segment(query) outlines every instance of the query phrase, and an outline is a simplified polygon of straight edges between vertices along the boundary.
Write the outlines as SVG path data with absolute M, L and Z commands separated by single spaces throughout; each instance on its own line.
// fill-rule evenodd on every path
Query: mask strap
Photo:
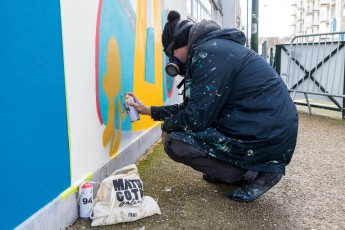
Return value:
M 176 37 L 185 29 L 189 26 L 192 25 L 192 22 L 188 22 L 184 24 L 177 32 Z
M 192 25 L 192 22 L 188 22 L 184 24 L 180 29 L 179 26 L 180 25 L 182 21 L 179 21 L 175 27 L 174 32 L 172 38 L 172 40 L 168 46 L 165 52 L 166 55 L 168 56 L 172 56 L 172 54 L 171 50 L 175 43 L 177 36 L 185 29 L 189 26 Z
M 185 78 L 183 78 L 181 82 L 177 85 L 177 88 L 180 89 L 184 83 L 185 82 Z

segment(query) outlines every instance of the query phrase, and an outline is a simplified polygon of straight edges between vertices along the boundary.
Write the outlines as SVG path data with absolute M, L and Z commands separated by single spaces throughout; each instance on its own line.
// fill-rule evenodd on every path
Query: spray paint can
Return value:
M 86 183 L 81 186 L 80 191 L 79 202 L 79 206 L 80 218 L 87 219 L 91 218 L 90 217 L 90 213 L 92 208 L 93 196 L 93 185 L 90 183 Z
M 128 105 L 127 103 L 130 102 L 134 102 L 134 98 L 128 95 L 127 94 L 125 98 L 124 101 L 125 99 L 125 104 L 124 104 L 127 114 L 129 114 L 129 115 L 131 122 L 134 122 L 140 120 L 140 118 L 139 114 L 134 107 Z

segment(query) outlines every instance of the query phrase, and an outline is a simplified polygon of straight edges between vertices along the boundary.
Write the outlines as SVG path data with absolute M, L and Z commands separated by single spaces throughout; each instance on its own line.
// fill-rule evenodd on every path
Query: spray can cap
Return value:
M 125 94 L 124 100 L 126 100 L 130 98 L 131 98 L 131 96 L 127 94 Z
M 84 184 L 83 184 L 82 188 L 88 188 L 92 187 L 92 184 L 90 183 L 86 183 Z

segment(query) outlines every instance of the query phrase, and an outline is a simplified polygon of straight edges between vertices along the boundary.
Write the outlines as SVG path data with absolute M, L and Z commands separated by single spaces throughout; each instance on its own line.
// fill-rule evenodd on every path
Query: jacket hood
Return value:
M 211 20 L 203 20 L 199 23 L 195 23 L 197 24 L 193 25 L 190 31 L 188 42 L 188 47 L 190 47 L 198 40 L 203 37 L 207 34 L 211 32 L 216 31 L 221 29 L 219 25 L 215 22 Z
M 237 29 L 232 28 L 230 29 L 224 29 L 222 30 L 220 26 L 215 22 L 211 20 L 203 20 L 199 23 L 196 23 L 191 29 L 190 31 L 188 43 L 188 47 L 190 48 L 198 43 L 204 42 L 211 39 L 216 38 L 221 38 L 231 40 L 243 45 L 245 44 L 246 40 L 245 34 L 241 31 Z

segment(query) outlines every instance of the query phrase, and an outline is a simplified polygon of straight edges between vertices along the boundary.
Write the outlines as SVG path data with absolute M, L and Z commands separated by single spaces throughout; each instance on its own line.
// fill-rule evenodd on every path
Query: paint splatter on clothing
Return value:
M 185 77 L 184 94 L 184 100 L 183 104 L 157 107 L 151 107 L 153 120 L 164 120 L 162 129 L 170 134 L 171 138 L 186 142 L 211 156 L 234 165 L 255 171 L 276 172 L 285 172 L 285 167 L 290 161 L 294 151 L 296 143 L 298 123 L 297 111 L 285 85 L 274 69 L 254 51 L 244 47 L 245 37 L 243 33 L 235 29 L 222 29 L 213 22 L 204 20 L 191 28 L 189 40 L 189 55 Z

